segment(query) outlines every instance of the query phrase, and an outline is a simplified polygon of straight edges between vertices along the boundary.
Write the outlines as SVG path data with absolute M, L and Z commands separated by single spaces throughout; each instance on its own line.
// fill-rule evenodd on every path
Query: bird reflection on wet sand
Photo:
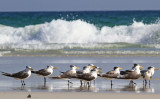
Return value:
M 89 87 L 87 86 L 80 86 L 79 89 L 79 91 L 83 91 L 94 92 L 98 92 L 99 90 L 99 88 L 97 88 L 94 86 Z
M 70 92 L 98 92 L 100 90 L 98 88 L 94 87 L 82 86 L 78 86 L 80 87 L 69 87 L 68 89 L 66 88 L 60 89 L 61 92 L 67 92 L 65 91 Z
M 73 85 L 68 87 L 64 84 L 60 82 L 55 82 L 57 83 L 47 83 L 46 85 L 40 84 L 42 85 L 38 84 L 35 84 L 30 87 L 28 86 L 12 87 L 12 90 L 15 91 L 19 91 L 32 92 L 30 91 L 35 92 L 37 91 L 42 92 L 109 92 L 116 93 L 114 92 L 123 93 L 129 92 L 136 93 L 155 93 L 154 85 L 153 87 L 145 86 L 139 84 L 139 85 L 132 86 L 128 85 L 117 84 L 116 83 L 114 87 L 110 87 L 110 85 L 105 85 L 105 82 L 103 85 L 103 83 L 99 85 L 99 84 L 94 85 L 90 86 L 92 87 L 84 86 L 79 85 L 79 82 L 73 82 Z M 57 86 L 61 86 L 62 87 L 57 87 Z M 103 87 L 100 87 L 101 86 Z
M 31 90 L 31 88 L 30 87 L 26 87 L 23 86 L 19 87 L 11 88 L 15 91 L 25 91 L 30 92 Z
M 142 88 L 137 86 L 133 86 L 127 85 L 128 86 L 124 86 L 121 88 L 112 88 L 106 89 L 106 91 L 117 92 L 129 92 L 142 93 L 146 93 L 144 92 L 149 93 L 154 93 L 155 92 L 154 89 L 155 88 L 143 87 Z
M 133 86 L 127 85 L 128 86 L 124 86 L 124 88 L 121 88 L 120 91 L 132 91 L 137 92 L 138 91 L 138 87 L 137 86 Z
M 39 90 L 44 91 L 45 90 L 49 92 L 52 92 L 53 90 L 53 86 L 51 85 L 39 85 L 35 87 L 32 87 L 32 90 Z

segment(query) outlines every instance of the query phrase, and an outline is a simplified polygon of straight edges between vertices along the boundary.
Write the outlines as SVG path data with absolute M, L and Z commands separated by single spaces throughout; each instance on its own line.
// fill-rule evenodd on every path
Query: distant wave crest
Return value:
M 112 43 L 123 42 L 127 43 L 146 44 L 159 44 L 160 42 L 160 22 L 159 22 L 152 24 L 144 24 L 143 22 L 139 22 L 133 21 L 133 23 L 132 24 L 127 26 L 125 25 L 116 26 L 112 27 L 104 26 L 100 29 L 96 27 L 96 25 L 88 23 L 84 21 L 80 20 L 69 21 L 58 19 L 60 20 L 52 20 L 51 22 L 37 25 L 28 25 L 30 26 L 16 28 L 7 26 L 0 25 L 0 43 L 1 45 L 12 44 L 35 44 L 64 43 L 66 44 L 71 43 L 79 43 L 77 44 L 86 43 Z

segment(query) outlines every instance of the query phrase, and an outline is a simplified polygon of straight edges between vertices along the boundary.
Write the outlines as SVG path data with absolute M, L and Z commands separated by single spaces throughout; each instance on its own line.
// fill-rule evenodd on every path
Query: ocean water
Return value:
M 0 55 L 3 56 L 8 55 L 12 56 L 33 55 L 45 55 L 49 56 L 72 55 L 83 55 L 81 56 L 88 55 L 86 56 L 94 55 L 105 56 L 116 55 L 114 56 L 123 55 L 143 55 L 141 56 L 148 55 L 159 56 L 160 54 L 160 11 L 89 11 L 91 12 L 83 11 L 79 12 L 0 12 Z

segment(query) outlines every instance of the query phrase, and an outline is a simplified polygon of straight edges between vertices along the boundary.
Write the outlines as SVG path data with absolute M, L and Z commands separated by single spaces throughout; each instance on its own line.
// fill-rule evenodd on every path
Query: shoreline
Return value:
M 30 94 L 32 99 L 49 99 L 53 98 L 60 99 L 75 99 L 76 96 L 76 99 L 88 99 L 86 98 L 95 99 L 104 99 L 108 98 L 115 99 L 115 98 L 122 99 L 128 98 L 133 99 L 138 98 L 145 99 L 143 98 L 148 99 L 154 98 L 155 99 L 159 99 L 160 95 L 160 94 L 147 94 L 131 93 L 99 93 L 77 92 L 54 92 L 56 93 L 50 92 L 0 92 L 0 97 L 3 99 L 10 99 L 8 98 L 15 99 L 29 99 L 26 97 Z
M 6 56 L 42 56 L 59 57 L 70 57 L 74 56 L 79 57 L 119 57 L 136 56 L 155 56 L 159 57 L 160 55 L 160 51 L 148 50 L 149 51 L 143 50 L 132 50 L 134 51 L 128 50 L 109 50 L 103 51 L 99 50 L 91 51 L 93 50 L 87 51 L 88 50 L 80 51 L 72 50 L 68 51 L 60 50 L 0 50 L 0 55 L 1 57 Z
M 38 53 L 38 54 L 33 53 L 27 54 L 1 54 L 0 52 L 0 57 L 13 57 L 11 56 L 19 57 L 23 56 L 24 57 L 31 56 L 29 57 L 36 56 L 41 56 L 44 57 L 42 56 L 47 57 L 147 57 L 145 56 L 150 57 L 160 57 L 160 54 L 42 54 Z

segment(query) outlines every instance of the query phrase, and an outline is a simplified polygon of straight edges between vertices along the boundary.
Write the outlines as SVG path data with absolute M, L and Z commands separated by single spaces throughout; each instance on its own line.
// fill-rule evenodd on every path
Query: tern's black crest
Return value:
M 116 66 L 116 67 L 113 68 L 114 70 L 118 68 L 120 68 Z

